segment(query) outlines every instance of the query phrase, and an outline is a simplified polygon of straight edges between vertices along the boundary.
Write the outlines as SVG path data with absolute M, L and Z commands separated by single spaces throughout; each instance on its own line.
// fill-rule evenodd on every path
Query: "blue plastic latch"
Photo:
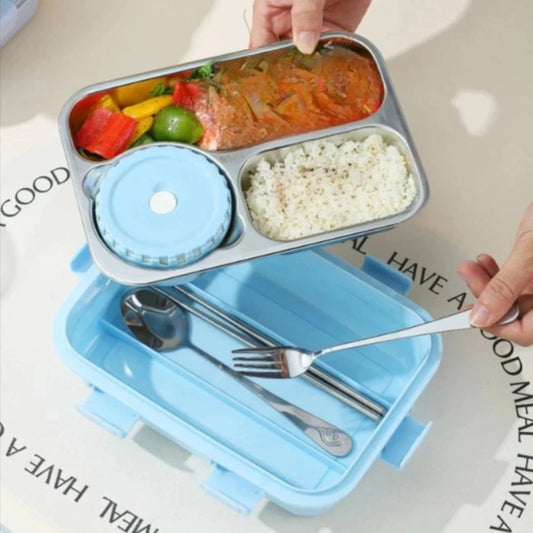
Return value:
M 98 389 L 93 389 L 92 393 L 82 404 L 78 405 L 78 410 L 87 417 L 96 422 L 113 434 L 122 438 L 126 436 L 139 418 L 136 413 L 116 399 Z
M 240 477 L 217 464 L 215 464 L 214 468 L 210 475 L 202 484 L 202 488 L 234 509 L 243 514 L 249 514 L 261 498 L 263 493 L 259 488 Z
M 402 295 L 406 295 L 411 288 L 413 281 L 411 278 L 384 262 L 368 254 L 365 257 L 361 270 L 383 283 Z
M 421 442 L 431 426 L 432 423 L 424 424 L 411 417 L 406 417 L 401 423 L 387 443 L 381 453 L 381 458 L 386 462 L 398 469 L 402 468 Z
M 90 267 L 92 263 L 92 259 L 87 245 L 83 245 L 73 258 L 70 263 L 70 267 L 72 272 L 79 274 L 86 272 Z

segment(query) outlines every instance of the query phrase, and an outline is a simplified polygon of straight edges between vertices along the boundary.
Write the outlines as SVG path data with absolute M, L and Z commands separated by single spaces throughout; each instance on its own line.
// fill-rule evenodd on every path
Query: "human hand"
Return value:
M 476 261 L 465 261 L 458 266 L 458 273 L 466 282 L 471 292 L 477 299 L 470 316 L 471 325 L 482 328 L 493 334 L 515 342 L 524 346 L 533 345 L 533 202 L 527 209 L 519 227 L 512 251 L 501 269 L 493 257 L 487 254 L 482 254 L 478 256 Z M 520 310 L 520 317 L 511 323 L 503 326 L 491 326 L 501 318 L 510 308 L 515 301 L 518 305 Z
M 341 30 L 353 32 L 361 21 L 370 3 L 370 0 L 254 0 L 253 17 L 250 39 L 250 47 L 254 48 L 293 37 L 297 47 L 303 54 L 309 54 L 313 52 L 323 31 Z

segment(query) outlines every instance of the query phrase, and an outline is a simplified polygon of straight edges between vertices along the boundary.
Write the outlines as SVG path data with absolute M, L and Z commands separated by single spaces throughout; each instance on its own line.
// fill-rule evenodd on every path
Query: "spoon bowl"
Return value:
M 168 351 L 173 350 L 186 343 L 186 336 L 188 328 L 187 318 L 182 308 L 177 305 L 164 295 L 151 289 L 137 289 L 126 294 L 123 298 L 121 304 L 121 314 L 126 326 L 140 342 L 158 351 Z

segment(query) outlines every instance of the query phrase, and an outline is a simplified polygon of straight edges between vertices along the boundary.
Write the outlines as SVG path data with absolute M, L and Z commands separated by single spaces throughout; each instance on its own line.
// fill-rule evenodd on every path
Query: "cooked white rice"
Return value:
M 372 134 L 362 141 L 333 142 L 329 140 L 318 140 L 305 143 L 289 152 L 283 160 L 271 163 L 262 158 L 255 170 L 249 173 L 250 184 L 244 195 L 252 218 L 258 230 L 269 237 L 278 240 L 291 240 L 382 218 L 404 211 L 412 202 L 416 194 L 414 178 L 408 171 L 405 159 L 396 146 L 388 144 L 379 134 Z

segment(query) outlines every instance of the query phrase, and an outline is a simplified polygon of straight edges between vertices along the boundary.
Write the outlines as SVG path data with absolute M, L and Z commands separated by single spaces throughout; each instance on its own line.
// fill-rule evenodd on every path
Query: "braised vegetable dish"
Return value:
M 81 154 L 90 157 L 109 159 L 132 147 L 157 141 L 190 143 L 210 151 L 235 149 L 290 135 L 321 129 L 363 119 L 374 113 L 380 107 L 383 97 L 383 82 L 374 60 L 367 54 L 340 46 L 321 46 L 313 55 L 303 55 L 295 49 L 284 49 L 216 63 L 208 62 L 199 68 L 115 88 L 105 92 L 91 94 L 76 104 L 71 112 L 70 123 L 76 147 Z

